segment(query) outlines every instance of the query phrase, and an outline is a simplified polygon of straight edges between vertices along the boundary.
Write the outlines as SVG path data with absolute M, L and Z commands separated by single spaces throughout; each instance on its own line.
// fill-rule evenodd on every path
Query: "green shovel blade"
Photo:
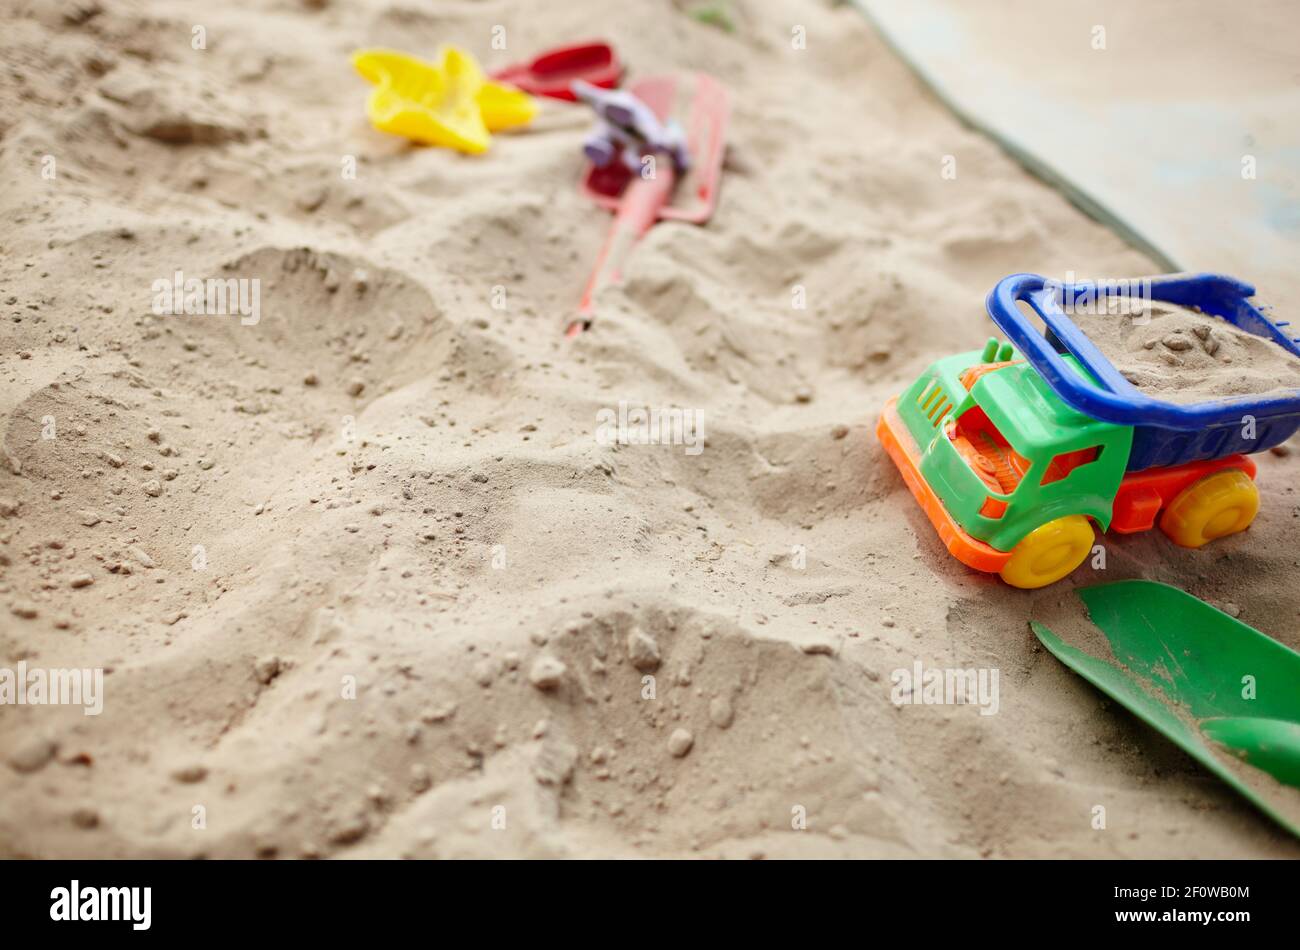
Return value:
M 1211 750 L 1217 747 L 1272 775 L 1279 782 L 1300 788 L 1300 654 L 1177 588 L 1151 581 L 1129 580 L 1077 590 L 1094 624 L 1106 635 L 1118 665 L 1071 647 L 1039 622 L 1030 623 L 1042 643 L 1061 661 L 1151 725 L 1299 838 L 1300 824 L 1288 817 L 1269 795 L 1246 782 Z

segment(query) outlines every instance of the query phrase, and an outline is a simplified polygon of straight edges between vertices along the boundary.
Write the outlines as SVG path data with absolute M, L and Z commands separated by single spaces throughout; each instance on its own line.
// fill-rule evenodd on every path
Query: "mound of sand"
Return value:
M 0 210 L 6 223 L 0 266 L 0 666 L 105 669 L 102 715 L 64 706 L 8 706 L 0 717 L 0 855 L 60 856 L 631 855 L 1297 856 L 1297 845 L 1038 648 L 1026 619 L 1078 610 L 1066 585 L 1027 596 L 948 558 L 871 432 L 880 407 L 938 355 L 978 347 L 990 331 L 982 297 L 1007 272 L 1136 276 L 1153 267 L 942 111 L 851 9 L 829 3 L 735 2 L 733 33 L 699 22 L 674 5 L 508 0 L 498 4 L 29 2 L 6 0 L 0 78 Z M 633 254 L 625 285 L 603 295 L 595 331 L 569 342 L 561 337 L 609 223 L 576 192 L 587 115 L 559 104 L 479 158 L 407 146 L 370 130 L 347 53 L 363 45 L 427 52 L 455 40 L 493 66 L 590 34 L 613 37 L 636 74 L 706 65 L 737 94 L 721 205 L 709 226 L 658 225 Z M 1191 553 L 1155 537 L 1107 538 L 1105 580 L 1139 574 L 1178 584 L 1295 644 L 1294 459 L 1263 458 L 1263 512 L 1249 534 Z M 894 702 L 896 671 L 924 667 L 999 670 L 999 710 Z M 154 284 L 184 277 L 259 281 L 259 318 L 156 312 Z M 704 448 L 598 441 L 598 419 L 621 406 L 699 412 Z M 1107 831 L 1092 828 L 1095 805 L 1107 807 Z M 502 23 L 509 49 L 489 48 Z
M 1247 332 L 1215 316 L 1164 302 L 1151 302 L 1139 308 L 1112 297 L 1105 307 L 1069 310 L 1070 318 L 1082 329 L 1125 378 L 1147 394 L 1171 402 L 1186 404 L 1235 396 L 1290 394 L 1300 387 L 1300 359 L 1271 341 Z

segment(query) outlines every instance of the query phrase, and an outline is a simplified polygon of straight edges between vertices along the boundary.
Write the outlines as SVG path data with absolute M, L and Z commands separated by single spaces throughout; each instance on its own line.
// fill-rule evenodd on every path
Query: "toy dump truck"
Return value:
M 985 348 L 936 360 L 905 392 L 886 403 L 877 427 L 878 436 L 950 553 L 964 564 L 1022 588 L 1044 587 L 1070 574 L 1092 552 L 1096 531 L 1139 532 L 1158 525 L 1176 544 L 1193 548 L 1248 528 L 1260 507 L 1253 461 L 1246 456 L 1286 441 L 1300 426 L 1300 390 L 1263 397 L 1241 397 L 1180 405 L 1148 396 L 1129 383 L 1063 311 L 1058 300 L 1103 299 L 1115 290 L 1089 283 L 1062 285 L 1033 274 L 1016 274 L 1000 281 L 987 298 L 988 313 L 1010 342 L 990 338 Z M 1298 343 L 1249 302 L 1255 288 L 1225 276 L 1202 274 L 1152 278 L 1139 283 L 1152 299 L 1195 308 L 1275 343 L 1300 358 Z M 1019 305 L 1023 302 L 1042 320 L 1043 331 Z

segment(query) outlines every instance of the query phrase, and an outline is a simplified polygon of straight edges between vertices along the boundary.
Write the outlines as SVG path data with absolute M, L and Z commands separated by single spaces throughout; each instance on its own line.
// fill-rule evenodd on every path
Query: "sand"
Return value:
M 979 346 L 991 330 L 982 301 L 994 281 L 1013 271 L 1119 277 L 1152 273 L 1148 262 L 948 115 L 848 7 L 760 0 L 735 3 L 731 34 L 660 2 L 613 10 L 594 0 L 477 4 L 4 2 L 0 328 L 0 665 L 105 669 L 102 715 L 64 706 L 6 706 L 0 714 L 0 854 L 7 856 L 350 857 L 587 856 L 1184 857 L 1300 856 L 1300 846 L 1039 648 L 1026 620 L 1076 608 L 1070 584 L 1138 575 L 1177 584 L 1296 646 L 1295 456 L 1261 457 L 1262 512 L 1251 531 L 1192 553 L 1156 535 L 1105 539 L 1105 565 L 1031 595 L 967 570 L 947 556 L 872 434 L 879 408 L 937 356 Z M 427 53 L 454 39 L 493 66 L 578 36 L 611 35 L 637 74 L 705 65 L 737 93 L 721 204 L 709 226 L 658 225 L 633 254 L 624 285 L 605 292 L 592 333 L 561 339 L 609 221 L 576 193 L 586 116 L 550 103 L 532 131 L 498 137 L 484 157 L 413 148 L 369 130 L 348 52 L 375 44 Z M 153 285 L 184 276 L 260 281 L 260 320 L 154 313 Z M 894 671 L 924 667 L 998 670 L 1000 708 L 892 703 Z M 621 406 L 699 412 L 703 447 L 598 441 L 599 418 Z M 509 49 L 491 50 L 492 26 L 505 24 Z M 206 27 L 206 50 L 191 48 L 194 24 Z
M 1069 315 L 1128 381 L 1150 396 L 1181 404 L 1252 395 L 1293 395 L 1300 387 L 1300 359 L 1270 340 L 1251 334 L 1213 315 L 1159 301 L 1141 302 L 1109 297 L 1102 305 L 1070 309 Z

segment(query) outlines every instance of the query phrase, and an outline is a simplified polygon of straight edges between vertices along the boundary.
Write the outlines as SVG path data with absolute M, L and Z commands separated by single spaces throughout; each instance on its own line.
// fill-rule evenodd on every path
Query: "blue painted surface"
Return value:
M 1134 22 L 1111 28 L 1108 51 L 1090 55 L 1082 24 L 1118 20 L 1120 6 L 1103 2 L 1069 9 L 1004 0 L 961 3 L 954 0 L 854 0 L 887 41 L 947 105 L 1089 213 L 1114 229 L 1165 269 L 1236 273 L 1259 287 L 1262 298 L 1287 306 L 1300 290 L 1300 82 L 1277 80 L 1269 87 L 1228 82 L 1234 66 L 1216 54 L 1227 44 L 1251 57 L 1256 44 L 1276 61 L 1296 55 L 1283 20 L 1285 7 L 1260 5 L 1225 11 L 1204 3 L 1177 8 L 1180 16 L 1202 19 L 1204 28 L 1170 53 L 1160 19 L 1169 9 L 1136 5 L 1122 8 Z M 1161 72 L 1160 90 L 1147 93 L 1136 79 L 1151 72 L 1124 70 L 1134 55 L 1159 64 L 1165 55 L 1183 66 Z M 1255 178 L 1242 176 L 1242 160 L 1247 154 L 1255 160 Z M 1026 26 L 1044 42 L 1024 48 Z M 1068 35 L 1052 28 L 1061 19 L 1069 20 Z M 1126 84 L 1103 81 L 1123 74 Z M 1236 28 L 1221 37 L 1222 23 Z M 1300 304 L 1291 311 L 1300 323 Z

